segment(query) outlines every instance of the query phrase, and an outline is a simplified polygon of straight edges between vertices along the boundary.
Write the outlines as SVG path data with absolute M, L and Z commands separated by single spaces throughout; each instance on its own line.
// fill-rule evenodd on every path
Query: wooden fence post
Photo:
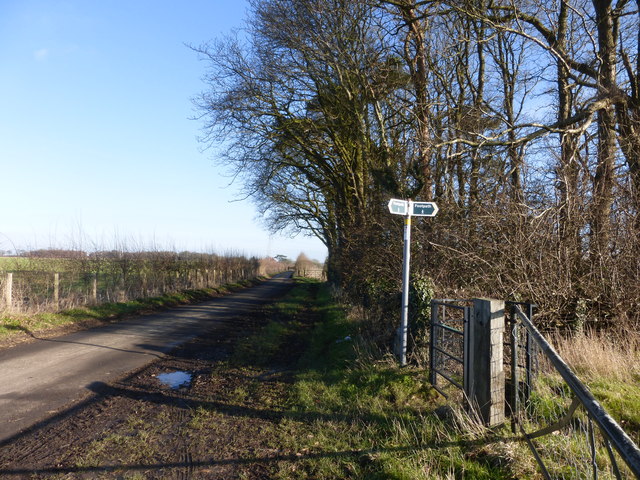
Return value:
M 469 324 L 470 333 L 469 357 L 467 377 L 465 384 L 465 392 L 472 407 L 476 409 L 482 421 L 488 426 L 495 426 L 504 423 L 505 417 L 505 377 L 503 361 L 504 311 L 504 301 L 487 299 L 473 299 L 473 314 Z
M 59 309 L 59 273 L 55 272 L 57 273 L 54 273 L 54 293 L 53 291 L 54 299 L 54 306 L 56 310 Z
M 8 310 L 11 310 L 12 304 L 12 294 L 13 276 L 13 272 L 8 272 L 7 275 L 4 295 L 5 303 Z
M 97 273 L 92 274 L 92 302 L 96 305 L 98 300 L 97 295 Z
M 116 301 L 122 303 L 126 302 L 127 298 L 126 289 L 126 280 L 124 276 L 124 275 L 118 279 L 117 294 L 117 296 Z

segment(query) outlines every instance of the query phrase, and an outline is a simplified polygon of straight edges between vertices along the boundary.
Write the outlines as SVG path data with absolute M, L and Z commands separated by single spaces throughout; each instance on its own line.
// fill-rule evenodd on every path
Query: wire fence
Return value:
M 235 256 L 223 256 L 203 254 L 175 254 L 171 253 L 141 254 L 121 253 L 110 257 L 90 257 L 79 259 L 16 259 L 12 262 L 5 260 L 0 266 L 0 311 L 15 313 L 28 313 L 66 309 L 84 305 L 111 302 L 121 302 L 191 289 L 209 288 L 253 278 L 261 274 L 272 274 L 277 266 L 270 266 L 267 272 L 258 260 Z

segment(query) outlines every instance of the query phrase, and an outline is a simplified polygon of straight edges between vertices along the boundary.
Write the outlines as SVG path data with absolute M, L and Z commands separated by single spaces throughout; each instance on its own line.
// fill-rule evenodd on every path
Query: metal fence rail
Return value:
M 534 305 L 485 299 L 469 300 L 432 300 L 430 334 L 430 382 L 444 396 L 457 388 L 463 391 L 469 407 L 475 408 L 486 425 L 499 425 L 505 421 L 504 410 L 505 400 L 510 410 L 513 431 L 521 433 L 537 462 L 544 479 L 607 479 L 640 478 L 640 449 L 598 402 L 531 322 Z
M 640 449 L 598 402 L 587 388 L 577 377 L 532 323 L 529 316 L 525 315 L 516 303 L 513 307 L 519 325 L 525 328 L 529 337 L 544 354 L 564 383 L 552 389 L 557 394 L 556 410 L 553 417 L 549 414 L 550 406 L 542 402 L 536 403 L 536 398 L 531 397 L 514 414 L 512 418 L 527 442 L 537 461 L 545 478 L 549 479 L 556 478 L 629 478 L 633 475 L 640 479 Z M 581 460 L 563 468 L 559 463 L 560 456 L 571 449 L 570 456 Z M 539 424 L 544 420 L 552 424 L 546 427 L 530 432 L 525 431 Z M 567 441 L 573 441 L 574 447 L 567 446 Z M 515 385 L 526 385 L 527 382 L 518 383 L 516 378 Z M 516 392 L 516 398 L 521 398 L 522 392 Z M 557 437 L 572 437 L 570 439 Z M 623 462 L 618 462 L 618 456 Z

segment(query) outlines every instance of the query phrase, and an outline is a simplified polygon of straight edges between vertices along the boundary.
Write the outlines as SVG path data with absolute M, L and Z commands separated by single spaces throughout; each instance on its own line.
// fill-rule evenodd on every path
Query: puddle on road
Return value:
M 158 374 L 156 377 L 163 384 L 168 386 L 173 389 L 176 389 L 187 386 L 190 384 L 192 378 L 192 374 L 188 372 L 180 371 L 174 371 L 176 372 Z

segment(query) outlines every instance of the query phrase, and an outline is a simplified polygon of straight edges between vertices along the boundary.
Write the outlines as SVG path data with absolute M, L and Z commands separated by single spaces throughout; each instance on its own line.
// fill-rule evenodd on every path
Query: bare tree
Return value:
M 399 114 L 390 106 L 393 92 L 407 82 L 377 25 L 378 16 L 374 8 L 363 2 L 348 0 L 320 2 L 310 0 L 252 1 L 252 15 L 246 43 L 233 38 L 196 49 L 209 61 L 208 91 L 197 101 L 205 121 L 206 142 L 222 141 L 226 147 L 226 159 L 244 179 L 248 194 L 253 195 L 272 228 L 304 231 L 322 238 L 329 250 L 329 275 L 337 279 L 351 232 L 360 230 L 368 220 L 370 211 L 382 206 L 382 190 L 398 189 L 396 160 L 403 157 L 388 121 Z
M 290 229 L 318 236 L 329 247 L 329 278 L 370 299 L 397 288 L 395 258 L 401 226 L 384 212 L 389 196 L 437 201 L 442 208 L 437 218 L 417 225 L 416 266 L 451 288 L 538 300 L 569 316 L 587 303 L 595 317 L 608 318 L 630 305 L 618 291 L 624 283 L 638 287 L 638 271 L 628 265 L 639 247 L 640 144 L 638 130 L 640 117 L 638 0 L 479 0 L 451 1 L 394 0 L 252 0 L 250 21 L 243 36 L 215 42 L 196 49 L 209 62 L 208 89 L 199 100 L 208 145 L 220 141 L 225 149 L 225 161 L 234 169 L 274 230 Z

